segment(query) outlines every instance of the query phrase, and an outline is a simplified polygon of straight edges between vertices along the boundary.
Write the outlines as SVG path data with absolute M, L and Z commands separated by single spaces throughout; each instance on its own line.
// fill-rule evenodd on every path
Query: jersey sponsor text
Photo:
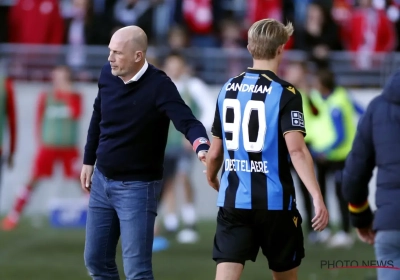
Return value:
M 237 83 L 228 83 L 226 87 L 226 91 L 230 91 L 230 90 L 243 92 L 260 93 L 264 94 L 266 93 L 271 94 L 272 88 L 272 86 L 262 85 L 252 85 Z

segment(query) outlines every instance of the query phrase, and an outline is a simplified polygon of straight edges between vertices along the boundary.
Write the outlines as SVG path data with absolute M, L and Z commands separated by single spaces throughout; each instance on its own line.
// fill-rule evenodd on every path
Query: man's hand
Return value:
M 313 200 L 315 212 L 315 216 L 312 220 L 312 226 L 315 231 L 322 231 L 328 224 L 329 218 L 329 214 L 326 207 L 322 197 L 314 199 Z
M 81 185 L 82 188 L 85 192 L 90 193 L 91 183 L 91 178 L 93 174 L 94 170 L 94 166 L 90 165 L 83 165 L 80 177 Z
M 218 192 L 219 190 L 220 184 L 218 178 L 209 178 L 207 175 L 208 182 L 210 186 Z
M 207 151 L 199 151 L 198 154 L 198 159 L 205 165 L 203 166 L 207 166 L 206 163 Z
M 375 237 L 375 233 L 372 228 L 372 225 L 368 226 L 370 227 L 362 228 L 358 228 L 356 229 L 358 236 L 360 240 L 371 245 L 375 244 L 374 243 Z

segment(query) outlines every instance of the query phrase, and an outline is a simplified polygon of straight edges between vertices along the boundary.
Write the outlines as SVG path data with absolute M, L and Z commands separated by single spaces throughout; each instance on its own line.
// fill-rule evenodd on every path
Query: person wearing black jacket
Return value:
M 376 97 L 369 105 L 364 115 L 360 120 L 352 149 L 346 161 L 342 176 L 342 193 L 349 206 L 352 225 L 356 228 L 359 238 L 363 241 L 374 245 L 377 260 L 396 267 L 400 267 L 400 205 L 399 201 L 400 193 L 400 85 L 400 69 L 395 72 L 387 83 L 381 95 Z M 375 167 L 378 167 L 376 186 L 376 204 L 377 210 L 373 214 L 368 201 L 369 190 L 368 186 Z M 379 268 L 378 273 L 378 280 L 400 280 L 400 270 Z

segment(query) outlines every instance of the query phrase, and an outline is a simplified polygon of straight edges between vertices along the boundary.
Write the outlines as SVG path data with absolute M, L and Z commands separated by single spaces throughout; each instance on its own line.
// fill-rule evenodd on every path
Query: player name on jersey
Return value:
M 247 92 L 256 93 L 260 93 L 264 94 L 266 93 L 271 94 L 272 88 L 272 86 L 260 85 L 251 85 L 243 83 L 228 83 L 226 87 L 226 91 L 230 91 L 230 90 L 234 91 Z
M 225 162 L 225 171 L 236 171 L 249 172 L 254 172 L 265 173 L 265 174 L 269 173 L 267 166 L 267 161 L 240 160 L 234 159 L 226 159 Z

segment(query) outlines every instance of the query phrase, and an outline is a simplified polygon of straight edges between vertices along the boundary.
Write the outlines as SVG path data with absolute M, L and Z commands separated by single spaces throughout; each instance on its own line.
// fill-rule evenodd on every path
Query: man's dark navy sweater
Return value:
M 400 93 L 400 70 L 397 70 L 395 74 L 390 78 L 385 86 L 383 93 L 372 100 L 362 118 L 360 119 L 356 136 L 354 140 L 352 150 L 347 158 L 346 163 L 342 176 L 342 188 L 344 199 L 353 205 L 350 209 L 352 222 L 355 227 L 361 228 L 370 226 L 373 220 L 373 226 L 375 230 L 400 230 L 400 205 L 399 201 L 400 193 Z M 368 204 L 369 186 L 375 167 L 377 167 L 376 186 L 376 212 L 373 214 Z
M 171 120 L 176 128 L 193 144 L 195 140 L 203 137 L 208 139 L 204 126 L 195 118 L 190 109 L 184 102 L 171 79 L 162 71 L 149 64 L 148 68 L 138 81 L 126 84 L 118 77 L 112 75 L 110 65 L 106 64 L 102 69 L 98 84 L 99 91 L 94 103 L 94 108 L 88 132 L 83 163 L 87 165 L 96 165 L 99 171 L 111 179 L 123 181 L 149 181 L 162 179 L 164 155 L 170 121 Z M 195 152 L 209 149 L 208 144 L 200 144 Z

